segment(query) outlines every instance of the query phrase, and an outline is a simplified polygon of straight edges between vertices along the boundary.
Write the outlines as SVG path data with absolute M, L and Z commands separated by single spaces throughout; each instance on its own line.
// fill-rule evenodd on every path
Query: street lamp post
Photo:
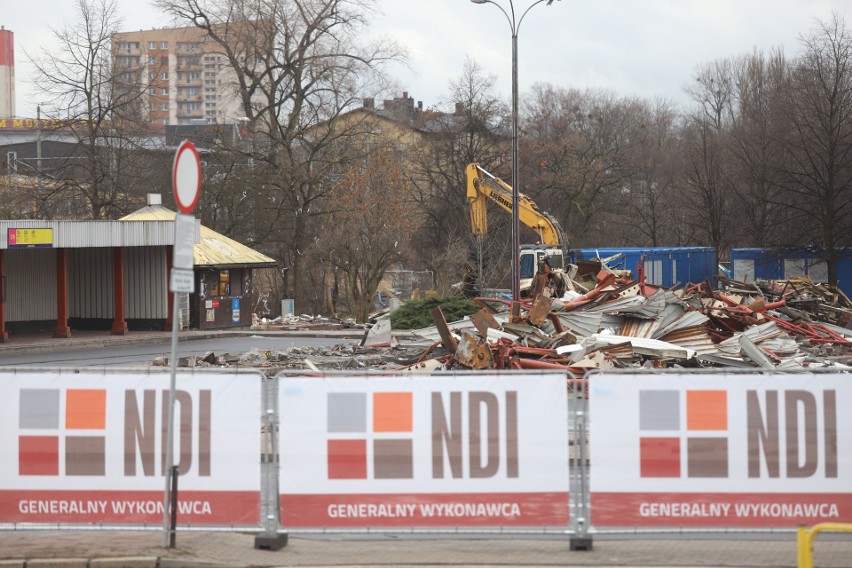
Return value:
M 512 162 L 512 221 L 511 228 L 512 242 L 511 283 L 512 299 L 514 303 L 520 300 L 520 248 L 519 225 L 519 197 L 520 193 L 518 143 L 518 31 L 525 16 L 533 7 L 544 2 L 548 5 L 552 4 L 554 0 L 536 0 L 516 20 L 513 0 L 508 0 L 509 6 L 509 13 L 494 0 L 470 0 L 475 4 L 493 4 L 503 13 L 509 23 L 512 35 L 512 146 L 511 150 Z

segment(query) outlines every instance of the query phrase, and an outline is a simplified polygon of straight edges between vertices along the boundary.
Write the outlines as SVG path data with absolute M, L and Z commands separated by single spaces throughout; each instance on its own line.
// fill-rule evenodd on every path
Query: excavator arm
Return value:
M 512 210 L 512 187 L 500 179 L 491 174 L 475 163 L 471 163 L 466 167 L 467 187 L 467 197 L 470 209 L 472 231 L 474 235 L 479 235 L 484 237 L 487 233 L 487 222 L 486 203 L 489 199 L 511 214 Z M 518 217 L 519 221 L 536 232 L 541 244 L 567 246 L 567 237 L 558 222 L 549 214 L 543 211 L 527 196 L 519 194 Z

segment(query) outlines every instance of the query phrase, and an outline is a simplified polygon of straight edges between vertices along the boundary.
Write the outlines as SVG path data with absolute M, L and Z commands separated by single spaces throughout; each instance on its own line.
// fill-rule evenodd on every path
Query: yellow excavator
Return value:
M 567 236 L 556 219 L 548 213 L 542 210 L 527 196 L 519 193 L 518 214 L 519 221 L 536 232 L 538 245 L 521 245 L 520 256 L 520 286 L 522 290 L 529 288 L 540 261 L 547 257 L 551 269 L 562 270 L 566 265 L 565 257 L 568 245 Z M 491 200 L 507 212 L 512 214 L 512 187 L 499 178 L 491 174 L 476 163 L 471 163 L 466 167 L 467 187 L 467 198 L 470 208 L 472 233 L 483 238 L 487 235 L 487 201 Z

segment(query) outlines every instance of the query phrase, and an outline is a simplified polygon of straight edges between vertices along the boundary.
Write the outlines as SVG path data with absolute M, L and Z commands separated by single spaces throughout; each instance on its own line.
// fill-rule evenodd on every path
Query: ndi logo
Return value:
M 68 389 L 63 392 L 59 389 L 21 389 L 19 396 L 19 476 L 56 476 L 60 474 L 60 464 L 64 462 L 64 476 L 105 476 L 106 391 L 99 389 Z M 64 442 L 63 460 L 60 460 L 60 439 Z M 64 394 L 64 405 L 59 404 Z M 64 407 L 64 417 L 59 411 Z
M 125 477 L 164 475 L 165 468 L 166 434 L 168 391 L 125 389 L 123 422 L 107 424 L 108 393 L 106 389 L 49 389 L 26 388 L 19 391 L 18 446 L 18 470 L 20 476 L 106 476 L 107 439 L 114 452 L 123 427 L 123 463 Z M 178 471 L 181 476 L 194 471 L 201 477 L 211 477 L 212 414 L 210 390 L 202 389 L 195 395 L 182 389 L 175 392 L 177 430 L 176 434 Z
M 685 420 L 682 419 L 680 390 L 640 390 L 639 395 L 640 447 L 640 477 L 645 478 L 681 478 L 682 454 L 686 453 L 686 478 L 716 478 L 728 476 L 728 415 L 727 392 L 719 390 L 686 390 Z
M 368 479 L 368 449 L 372 459 L 373 479 L 413 479 L 413 447 L 412 392 L 375 392 L 369 395 L 371 412 L 368 421 L 368 393 L 328 393 L 327 398 L 327 430 L 329 437 L 327 445 L 328 479 Z
M 495 393 L 483 391 L 453 391 L 445 393 L 433 392 L 419 400 L 429 403 L 430 428 L 415 436 L 413 417 L 414 394 L 410 392 L 327 393 L 327 479 L 414 479 L 414 438 L 426 443 L 431 450 L 431 475 L 433 479 L 461 478 L 482 479 L 496 477 L 519 478 L 518 395 L 517 391 L 507 391 L 502 398 Z

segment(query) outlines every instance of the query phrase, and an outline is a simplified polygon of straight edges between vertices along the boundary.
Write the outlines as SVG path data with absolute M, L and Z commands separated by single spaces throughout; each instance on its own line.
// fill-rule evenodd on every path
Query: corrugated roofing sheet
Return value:
M 236 265 L 257 267 L 266 266 L 273 266 L 277 264 L 275 260 L 213 230 L 201 225 L 200 232 L 200 243 L 194 245 L 194 266 L 221 266 Z M 148 221 L 152 220 L 167 221 L 174 220 L 176 213 L 162 206 L 152 204 L 122 218 L 121 221 Z

